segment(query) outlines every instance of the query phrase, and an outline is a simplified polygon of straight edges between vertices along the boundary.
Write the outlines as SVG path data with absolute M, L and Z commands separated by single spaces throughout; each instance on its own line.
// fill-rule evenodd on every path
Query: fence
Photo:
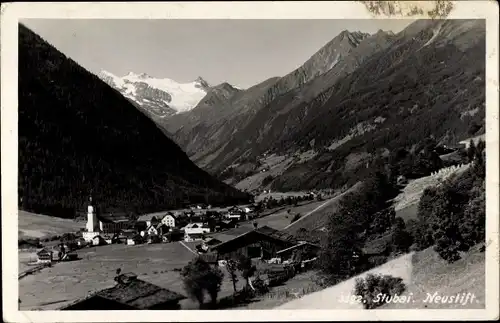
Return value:
M 299 288 L 295 288 L 290 290 L 283 289 L 272 291 L 266 294 L 266 298 L 277 299 L 299 298 L 303 296 L 311 293 L 316 292 L 322 289 L 320 286 L 314 285 L 310 285 L 303 287 Z

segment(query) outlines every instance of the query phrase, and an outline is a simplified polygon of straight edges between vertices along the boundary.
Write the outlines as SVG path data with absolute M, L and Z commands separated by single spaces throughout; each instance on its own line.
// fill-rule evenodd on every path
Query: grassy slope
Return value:
M 74 232 L 85 226 L 85 223 L 81 222 L 77 222 L 72 220 L 53 217 L 45 215 L 37 214 L 20 210 L 18 214 L 18 224 L 19 238 L 41 238 L 52 235 L 59 235 L 68 232 Z
M 358 183 L 345 192 L 335 197 L 324 202 L 320 202 L 315 208 L 310 211 L 306 213 L 302 213 L 303 217 L 298 220 L 284 229 L 288 233 L 293 234 L 297 232 L 300 228 L 305 228 L 311 231 L 319 229 L 325 225 L 329 215 L 334 211 L 337 206 L 339 201 L 348 193 L 353 192 L 360 186 Z
M 408 285 L 406 294 L 413 293 L 413 297 L 416 301 L 415 303 L 405 304 L 388 304 L 383 307 L 389 309 L 418 308 L 427 308 L 431 309 L 440 308 L 454 309 L 473 308 L 477 309 L 484 308 L 485 304 L 485 254 L 474 250 L 468 253 L 460 260 L 452 264 L 449 264 L 438 256 L 432 249 L 427 249 L 415 254 L 412 259 L 412 265 L 413 269 L 411 282 Z M 464 306 L 459 304 L 435 304 L 419 302 L 418 300 L 422 300 L 426 298 L 427 293 L 432 293 L 437 292 L 441 295 L 455 295 L 459 293 L 469 292 L 474 293 L 478 300 L 478 303 L 468 304 Z
M 392 309 L 411 309 L 438 308 L 442 309 L 465 308 L 484 308 L 485 302 L 485 255 L 475 250 L 466 254 L 463 259 L 451 264 L 443 260 L 430 248 L 416 253 L 401 256 L 356 277 L 361 277 L 369 273 L 387 274 L 402 278 L 407 286 L 406 295 L 413 293 L 414 302 L 402 304 L 386 304 L 381 308 Z M 331 287 L 308 295 L 280 306 L 279 309 L 362 309 L 359 304 L 344 304 L 339 301 L 341 294 L 348 295 L 353 293 L 355 277 Z M 463 306 L 458 304 L 428 304 L 423 302 L 427 292 L 432 293 L 437 292 L 443 295 L 454 295 L 458 293 L 469 292 L 474 293 L 479 302 Z

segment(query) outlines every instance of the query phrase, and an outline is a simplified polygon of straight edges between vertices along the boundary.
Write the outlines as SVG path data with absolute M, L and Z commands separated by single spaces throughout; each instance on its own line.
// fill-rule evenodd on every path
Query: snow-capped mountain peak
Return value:
M 136 103 L 148 112 L 158 117 L 163 117 L 185 112 L 189 111 L 195 107 L 203 98 L 211 86 L 203 78 L 199 77 L 194 82 L 184 83 L 180 83 L 168 78 L 156 78 L 144 73 L 138 74 L 134 72 L 130 72 L 124 76 L 120 77 L 103 70 L 97 75 L 105 82 L 117 90 L 123 95 Z

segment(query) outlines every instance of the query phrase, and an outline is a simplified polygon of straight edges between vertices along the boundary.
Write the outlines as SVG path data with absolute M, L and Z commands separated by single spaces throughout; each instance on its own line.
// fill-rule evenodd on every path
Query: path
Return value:
M 198 256 L 198 253 L 194 251 L 189 247 L 181 241 L 178 242 L 192 253 Z
M 317 292 L 306 295 L 301 298 L 294 300 L 277 307 L 277 309 L 363 309 L 362 304 L 354 302 L 345 303 L 341 301 L 341 297 L 345 297 L 350 295 L 354 292 L 355 278 L 363 277 L 370 273 L 377 273 L 389 275 L 402 278 L 404 283 L 407 285 L 411 282 L 412 272 L 412 260 L 413 252 L 392 260 L 380 266 L 333 286 Z

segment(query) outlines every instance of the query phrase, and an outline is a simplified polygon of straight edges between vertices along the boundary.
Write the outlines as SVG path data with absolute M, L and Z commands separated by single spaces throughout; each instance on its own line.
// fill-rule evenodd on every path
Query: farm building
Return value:
M 152 214 L 146 214 L 139 217 L 136 222 L 138 224 L 143 224 L 146 228 L 152 225 L 152 224 L 155 225 L 159 223 L 160 221 L 156 215 Z
M 53 259 L 53 251 L 43 248 L 43 249 L 37 252 L 36 254 L 38 259 L 37 261 L 40 263 L 52 263 Z
M 218 244 L 210 249 L 218 254 L 218 259 L 234 258 L 241 254 L 251 258 L 270 259 L 275 257 L 278 251 L 294 246 L 297 243 L 293 237 L 279 232 L 279 231 L 266 226 L 265 226 L 244 233 L 228 241 Z
M 207 251 L 210 248 L 222 242 L 222 241 L 219 240 L 215 238 L 208 238 L 204 240 L 203 239 L 202 248 L 203 249 Z
M 278 258 L 280 258 L 282 262 L 299 262 L 315 258 L 317 256 L 320 246 L 318 245 L 303 241 L 302 241 L 297 244 L 291 247 L 286 248 L 281 250 L 276 253 Z
M 211 265 L 218 265 L 217 254 L 213 253 L 205 253 L 207 254 L 202 254 L 198 257 L 206 262 Z
M 182 295 L 161 287 L 139 279 L 132 273 L 120 274 L 114 280 L 118 283 L 113 287 L 96 292 L 83 299 L 79 300 L 60 309 L 61 310 L 169 310 L 180 309 L 179 301 L 187 298 Z

